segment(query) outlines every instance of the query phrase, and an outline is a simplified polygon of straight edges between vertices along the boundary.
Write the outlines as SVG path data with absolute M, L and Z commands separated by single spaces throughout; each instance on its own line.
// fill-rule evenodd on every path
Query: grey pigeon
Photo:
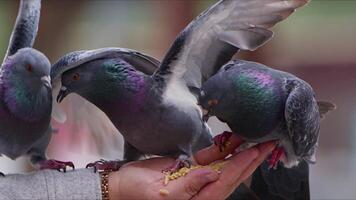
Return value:
M 270 160 L 259 168 L 260 172 L 267 183 L 274 182 L 282 186 L 292 185 L 297 181 L 297 188 L 301 187 L 304 182 L 308 183 L 308 167 L 303 167 L 295 168 L 300 161 L 314 163 L 317 144 L 319 136 L 320 120 L 325 114 L 336 108 L 333 104 L 325 102 L 317 102 L 312 87 L 304 81 L 289 73 L 272 69 L 268 67 L 258 63 L 240 60 L 236 60 L 228 63 L 217 73 L 211 77 L 203 84 L 199 100 L 199 104 L 206 110 L 207 115 L 211 116 L 215 116 L 222 121 L 227 123 L 233 132 L 243 137 L 247 142 L 258 143 L 274 140 L 277 140 L 279 144 L 272 153 Z M 220 145 L 224 145 L 224 143 L 231 133 L 226 132 L 216 138 L 215 142 Z M 284 163 L 275 171 L 267 169 L 277 167 L 279 159 Z M 272 179 L 279 178 L 280 182 Z M 288 168 L 295 167 L 291 169 L 284 169 L 284 167 Z M 294 174 L 294 177 L 289 174 Z
M 149 76 L 136 70 L 131 64 L 123 59 L 107 58 L 93 55 L 93 59 L 78 59 L 80 54 L 84 54 L 87 52 L 75 52 L 67 54 L 54 65 L 52 77 L 61 80 L 62 86 L 57 98 L 59 102 L 70 93 L 77 93 L 101 109 L 110 119 L 123 135 L 125 139 L 124 160 L 137 160 L 141 155 L 150 154 L 178 158 L 183 161 L 197 151 L 212 144 L 211 131 L 202 118 L 201 110 L 194 95 L 194 91 L 198 91 L 203 81 L 214 73 L 234 55 L 239 49 L 248 50 L 254 50 L 269 40 L 274 33 L 268 29 L 291 14 L 297 8 L 304 5 L 307 1 L 299 0 L 284 1 L 280 0 L 221 0 L 200 15 L 181 32 L 167 53 L 158 69 L 153 75 Z M 176 168 L 180 162 L 177 162 Z
M 58 163 L 54 160 L 46 160 L 45 151 L 52 134 L 50 123 L 52 107 L 52 95 L 50 73 L 50 63 L 44 54 L 32 48 L 36 35 L 39 21 L 41 4 L 40 0 L 25 0 L 20 2 L 20 8 L 14 29 L 12 33 L 8 49 L 0 70 L 0 155 L 4 155 L 15 160 L 18 156 L 27 155 L 31 157 L 31 162 L 42 169 L 47 168 L 59 169 L 67 164 L 72 165 L 71 163 Z

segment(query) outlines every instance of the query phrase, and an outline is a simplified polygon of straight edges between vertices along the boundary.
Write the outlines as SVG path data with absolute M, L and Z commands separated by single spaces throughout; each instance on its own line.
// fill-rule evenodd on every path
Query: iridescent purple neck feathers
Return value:
M 51 111 L 52 98 L 50 85 L 49 72 L 50 65 L 48 59 L 41 53 L 33 49 L 28 48 L 20 50 L 14 55 L 7 58 L 3 64 L 1 71 L 1 84 L 2 100 L 9 112 L 16 117 L 26 121 L 37 121 L 48 116 Z M 45 81 L 43 77 L 47 78 Z

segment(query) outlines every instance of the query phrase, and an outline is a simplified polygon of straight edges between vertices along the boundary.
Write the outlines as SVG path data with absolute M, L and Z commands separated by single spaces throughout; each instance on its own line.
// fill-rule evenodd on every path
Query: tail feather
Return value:
M 330 102 L 322 101 L 318 101 L 317 103 L 319 107 L 320 118 L 323 119 L 325 118 L 326 114 L 327 114 L 331 111 L 335 110 L 337 107 L 336 105 Z
M 268 168 L 268 163 L 265 161 L 254 173 L 252 177 L 251 189 L 256 193 L 256 195 L 262 199 L 267 200 L 310 200 L 309 179 L 309 166 L 307 162 L 303 160 L 299 164 L 298 166 L 291 168 L 285 168 L 280 164 L 277 169 L 273 170 Z

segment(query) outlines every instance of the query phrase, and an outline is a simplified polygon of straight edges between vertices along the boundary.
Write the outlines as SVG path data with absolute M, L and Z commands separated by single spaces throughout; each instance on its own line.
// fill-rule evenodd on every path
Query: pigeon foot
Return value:
M 60 171 L 66 172 L 67 167 L 71 167 L 74 171 L 75 167 L 74 164 L 71 162 L 66 162 L 50 159 L 52 160 L 47 160 L 40 162 L 40 168 L 41 170 L 46 169 L 52 169 Z
M 223 152 L 225 148 L 229 145 L 229 142 L 228 141 L 230 137 L 231 137 L 233 133 L 228 131 L 224 131 L 224 132 L 218 135 L 217 135 L 213 138 L 214 142 L 215 145 L 219 147 L 220 152 Z
M 107 172 L 118 171 L 123 165 L 127 163 L 127 161 L 121 161 L 115 160 L 117 161 L 108 161 L 101 159 L 101 160 L 90 163 L 86 165 L 86 168 L 93 168 L 95 174 L 98 171 L 103 171 Z
M 272 169 L 276 169 L 279 161 L 280 161 L 281 156 L 284 154 L 284 150 L 283 147 L 276 147 L 272 152 L 270 157 L 268 161 L 269 169 L 274 168 Z
M 181 169 L 185 167 L 188 168 L 190 168 L 192 164 L 191 160 L 178 158 L 171 167 L 168 168 L 162 171 L 165 174 L 172 174 L 177 172 Z

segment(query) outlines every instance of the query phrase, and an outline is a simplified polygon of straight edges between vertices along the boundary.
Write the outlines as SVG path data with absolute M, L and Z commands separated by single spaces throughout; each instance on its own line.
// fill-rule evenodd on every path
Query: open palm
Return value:
M 129 163 L 125 165 L 117 172 L 112 174 L 110 178 L 114 184 L 110 186 L 113 199 L 143 199 L 144 196 L 147 199 L 225 199 L 238 186 L 246 179 L 250 176 L 257 167 L 264 160 L 274 147 L 274 143 L 272 142 L 261 144 L 255 147 L 245 150 L 226 159 L 224 158 L 233 152 L 243 141 L 239 138 L 235 136 L 230 139 L 230 144 L 224 152 L 220 152 L 218 147 L 214 146 L 201 150 L 194 155 L 195 160 L 200 164 L 205 165 L 218 160 L 224 159 L 228 162 L 222 167 L 220 175 L 209 167 L 205 167 L 193 170 L 185 176 L 169 182 L 168 185 L 164 185 L 164 176 L 161 171 L 167 168 L 174 164 L 174 159 L 160 157 L 139 161 Z M 168 192 L 166 193 L 159 192 L 161 189 Z

